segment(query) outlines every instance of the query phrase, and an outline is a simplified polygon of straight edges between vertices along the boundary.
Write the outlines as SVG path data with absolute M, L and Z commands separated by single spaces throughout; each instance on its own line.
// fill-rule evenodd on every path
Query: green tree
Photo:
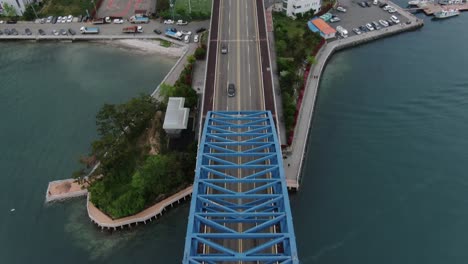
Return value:
M 169 97 L 174 97 L 176 93 L 175 91 L 175 87 L 171 85 L 164 83 L 163 82 L 160 86 L 159 90 L 159 94 L 163 97 L 165 102 L 167 103 Z
M 170 6 L 170 1 L 168 0 L 157 0 L 156 3 L 156 10 L 159 12 L 166 10 L 169 10 Z
M 307 62 L 311 65 L 315 64 L 316 63 L 316 59 L 315 56 L 310 55 L 308 56 L 307 57 Z
M 195 53 L 194 54 L 196 59 L 201 60 L 205 59 L 206 53 L 206 49 L 201 47 L 198 47 L 195 51 Z
M 25 10 L 23 13 L 23 18 L 26 20 L 33 20 L 37 18 L 35 13 L 34 10 L 39 10 L 39 5 L 35 4 L 27 4 Z
M 4 15 L 8 17 L 12 17 L 17 16 L 16 9 L 11 5 L 7 3 L 4 3 L 3 5 Z
M 188 56 L 187 60 L 189 64 L 191 64 L 195 63 L 196 59 L 194 55 L 189 55 L 191 56 Z

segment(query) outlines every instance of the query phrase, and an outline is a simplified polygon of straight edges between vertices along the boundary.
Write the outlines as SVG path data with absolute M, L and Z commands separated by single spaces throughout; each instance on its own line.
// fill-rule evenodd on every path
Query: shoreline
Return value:
M 399 26 L 388 28 L 384 31 L 376 31 L 370 32 L 365 35 L 356 35 L 343 39 L 332 41 L 324 44 L 319 50 L 316 55 L 316 63 L 310 67 L 310 69 L 305 86 L 303 99 L 300 108 L 296 124 L 292 143 L 284 153 L 287 158 L 283 160 L 288 189 L 297 191 L 300 188 L 301 176 L 303 169 L 303 165 L 308 144 L 310 135 L 309 133 L 312 126 L 316 100 L 318 96 L 318 90 L 322 74 L 329 60 L 334 53 L 341 50 L 358 46 L 370 42 L 395 35 L 401 33 L 416 30 L 424 26 L 424 21 L 405 11 L 399 6 L 395 4 L 391 1 L 387 0 L 386 2 L 396 7 L 401 15 L 406 17 L 412 24 L 400 24 Z
M 120 39 L 118 40 L 97 40 L 92 42 L 111 46 L 112 47 L 120 48 L 128 50 L 141 52 L 145 53 L 158 54 L 172 58 L 178 58 L 182 56 L 188 48 L 186 45 L 180 45 L 172 43 L 171 47 L 165 47 L 161 46 L 161 40 L 154 40 L 132 39 Z

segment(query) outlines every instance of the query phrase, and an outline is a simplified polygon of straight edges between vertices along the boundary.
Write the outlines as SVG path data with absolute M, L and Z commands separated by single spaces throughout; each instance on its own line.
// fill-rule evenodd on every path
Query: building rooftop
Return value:
M 163 125 L 163 129 L 186 129 L 188 121 L 189 113 L 189 109 L 184 107 L 185 98 L 181 97 L 170 97 L 168 103 L 164 121 Z
M 329 25 L 323 20 L 319 18 L 318 18 L 311 20 L 312 24 L 322 32 L 322 33 L 327 35 L 330 34 L 336 33 L 336 30 Z

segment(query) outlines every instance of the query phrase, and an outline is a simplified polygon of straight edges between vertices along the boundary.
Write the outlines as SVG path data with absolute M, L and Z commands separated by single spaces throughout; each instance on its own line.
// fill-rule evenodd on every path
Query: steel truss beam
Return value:
M 183 258 L 183 263 L 202 263 L 245 262 L 255 261 L 259 263 L 299 263 L 297 252 L 291 212 L 282 162 L 282 157 L 271 112 L 267 111 L 226 111 L 224 112 L 208 112 L 199 146 L 195 178 Z M 256 241 L 245 248 L 233 246 L 244 241 Z M 235 241 L 229 245 L 229 241 Z

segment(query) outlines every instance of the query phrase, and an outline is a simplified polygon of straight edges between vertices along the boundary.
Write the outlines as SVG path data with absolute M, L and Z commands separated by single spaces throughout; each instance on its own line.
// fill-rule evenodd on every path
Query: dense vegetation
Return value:
M 309 12 L 293 20 L 289 18 L 282 12 L 280 13 L 273 13 L 274 30 L 277 58 L 278 72 L 283 103 L 284 118 L 286 129 L 288 133 L 293 129 L 294 124 L 294 120 L 299 92 L 304 83 L 303 79 L 304 69 L 307 65 L 314 62 L 312 52 L 322 39 L 319 34 L 311 32 L 307 26 L 307 21 L 313 16 L 313 12 Z
M 172 151 L 167 148 L 167 141 L 164 130 L 162 129 L 163 117 L 161 113 L 167 107 L 164 103 L 156 101 L 151 96 L 141 96 L 119 105 L 105 104 L 97 114 L 96 121 L 99 139 L 93 142 L 90 156 L 94 157 L 102 163 L 89 180 L 90 185 L 91 201 L 99 208 L 113 218 L 118 218 L 134 214 L 179 190 L 193 181 L 193 173 L 195 164 L 196 144 L 192 143 L 182 151 Z M 150 146 L 148 138 L 153 136 L 158 140 L 158 153 L 150 154 Z M 84 174 L 84 169 L 74 173 L 74 177 L 81 178 Z
M 198 99 L 197 93 L 192 89 L 192 74 L 195 61 L 196 60 L 194 56 L 188 56 L 188 62 L 178 79 L 173 86 L 165 83 L 161 84 L 160 91 L 160 95 L 164 98 L 164 102 L 168 102 L 167 101 L 169 97 L 185 97 L 185 106 L 193 109 L 197 105 Z
M 211 14 L 211 10 L 212 0 L 190 0 L 190 9 L 188 0 L 176 0 L 174 8 L 174 19 L 194 20 L 198 20 L 209 19 Z M 172 18 L 172 11 L 170 7 L 170 0 L 158 0 L 156 8 L 158 15 L 166 19 Z

